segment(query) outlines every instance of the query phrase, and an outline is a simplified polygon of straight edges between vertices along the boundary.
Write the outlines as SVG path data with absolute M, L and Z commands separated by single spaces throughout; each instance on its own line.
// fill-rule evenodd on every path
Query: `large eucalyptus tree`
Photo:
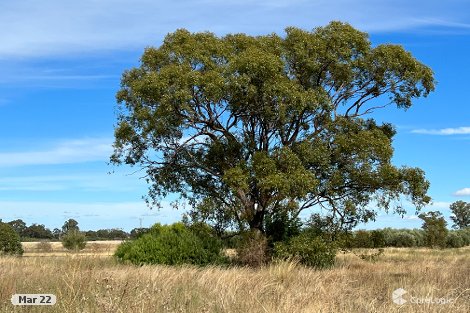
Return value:
M 429 184 L 420 168 L 396 167 L 390 162 L 393 154 L 392 141 L 395 131 L 391 124 L 378 124 L 372 117 L 374 111 L 392 105 L 400 109 L 409 109 L 414 98 L 428 95 L 434 88 L 433 72 L 400 46 L 388 44 L 373 47 L 366 34 L 344 23 L 334 22 L 310 32 L 291 27 L 286 29 L 286 35 L 251 36 L 244 34 L 233 34 L 219 37 L 211 33 L 191 33 L 183 29 L 167 35 L 159 48 L 146 48 L 139 66 L 123 73 L 121 90 L 117 94 L 119 114 L 115 132 L 114 153 L 110 159 L 116 164 L 127 164 L 144 169 L 150 186 L 148 199 L 154 204 L 170 193 L 179 193 L 193 205 L 193 217 L 216 223 L 223 228 L 232 223 L 240 228 L 263 229 L 264 218 L 281 212 L 295 218 L 303 210 L 316 206 L 323 207 L 331 221 L 342 227 L 350 227 L 361 221 L 373 219 L 379 209 L 403 212 L 399 199 L 406 196 L 419 208 L 430 201 L 427 192 Z

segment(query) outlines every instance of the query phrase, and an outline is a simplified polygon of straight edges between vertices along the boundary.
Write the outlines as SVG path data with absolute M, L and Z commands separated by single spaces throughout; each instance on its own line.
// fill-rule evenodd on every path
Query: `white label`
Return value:
M 56 296 L 52 294 L 14 294 L 11 299 L 11 303 L 14 305 L 54 305 L 56 302 Z

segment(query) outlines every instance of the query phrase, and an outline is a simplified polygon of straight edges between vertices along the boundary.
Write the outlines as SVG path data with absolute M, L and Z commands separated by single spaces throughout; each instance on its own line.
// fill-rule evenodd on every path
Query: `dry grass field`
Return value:
M 70 255 L 107 256 L 111 256 L 122 241 L 118 240 L 114 240 L 112 241 L 92 241 L 88 242 L 84 250 L 82 250 L 78 253 L 74 253 L 67 250 L 63 247 L 61 242 L 49 242 L 51 250 L 49 252 L 46 247 L 39 242 L 23 242 L 22 244 L 24 251 L 23 256 L 27 257 L 31 257 L 36 256 L 36 257 L 65 256 Z
M 365 261 L 350 253 L 338 255 L 336 267 L 328 270 L 315 270 L 306 268 L 291 262 L 284 262 L 258 269 L 231 267 L 227 268 L 213 267 L 199 268 L 190 266 L 180 267 L 158 266 L 135 266 L 118 264 L 110 257 L 101 257 L 109 251 L 86 251 L 78 255 L 66 253 L 54 257 L 54 250 L 49 257 L 37 257 L 26 247 L 28 257 L 18 258 L 0 258 L 0 312 L 183 312 L 231 312 L 235 313 L 256 312 L 314 313 L 319 312 L 455 312 L 470 313 L 470 248 L 443 250 L 413 249 L 385 249 L 385 253 L 375 262 Z M 53 306 L 18 307 L 9 302 L 14 293 L 51 293 L 57 295 L 57 303 Z M 407 291 L 403 298 L 409 302 L 402 305 L 392 303 L 392 291 L 400 287 Z M 412 296 L 416 299 L 444 299 L 452 301 L 446 304 L 430 303 L 412 303 Z

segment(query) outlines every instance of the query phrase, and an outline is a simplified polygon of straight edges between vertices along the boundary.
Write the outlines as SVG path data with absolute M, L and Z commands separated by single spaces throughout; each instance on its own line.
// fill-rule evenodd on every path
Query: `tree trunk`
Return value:
M 262 233 L 264 233 L 263 223 L 264 215 L 264 210 L 256 210 L 254 215 L 250 222 L 249 221 L 250 229 L 251 230 L 258 230 Z

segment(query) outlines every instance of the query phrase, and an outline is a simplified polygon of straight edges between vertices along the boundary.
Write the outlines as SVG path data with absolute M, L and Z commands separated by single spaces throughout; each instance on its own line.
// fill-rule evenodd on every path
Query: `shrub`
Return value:
M 320 237 L 312 237 L 306 234 L 302 234 L 292 238 L 287 242 L 280 242 L 275 244 L 274 253 L 276 258 L 285 259 L 296 259 L 302 264 L 317 268 L 325 268 L 333 266 L 334 264 L 336 253 L 336 249 L 332 243 L 326 241 Z
M 264 235 L 257 231 L 251 231 L 241 234 L 239 242 L 236 249 L 237 253 L 237 263 L 248 266 L 253 267 L 258 267 L 263 265 L 267 263 L 270 258 L 268 250 L 268 239 Z
M 406 231 L 399 231 L 392 235 L 392 241 L 391 239 L 392 246 L 397 247 L 412 247 L 416 246 L 416 240 L 414 236 L 408 232 Z
M 459 248 L 464 246 L 465 244 L 464 240 L 460 233 L 456 232 L 450 232 L 447 234 L 446 241 L 446 246 L 450 248 Z
M 86 236 L 82 233 L 76 230 L 71 230 L 64 235 L 61 240 L 62 242 L 63 247 L 69 250 L 78 251 L 84 249 L 86 245 Z
M 385 245 L 386 247 L 390 247 L 394 246 L 395 235 L 395 231 L 391 228 L 388 227 L 381 230 L 383 232 L 384 236 Z
M 363 230 L 359 230 L 354 233 L 352 244 L 353 248 L 371 248 L 373 247 L 373 243 L 371 237 L 371 233 L 367 231 Z
M 411 229 L 413 230 L 409 230 L 409 233 L 413 235 L 415 239 L 415 246 L 419 247 L 423 247 L 426 246 L 426 239 L 424 230 L 420 229 Z
M 381 230 L 372 230 L 370 233 L 370 238 L 372 242 L 372 246 L 375 248 L 381 248 L 385 247 L 385 235 L 383 231 Z
M 464 228 L 466 229 L 462 229 L 455 231 L 455 232 L 460 235 L 463 241 L 464 245 L 465 246 L 466 246 L 470 245 L 470 228 Z
M 264 221 L 265 227 L 265 233 L 268 240 L 268 244 L 271 248 L 275 242 L 281 241 L 285 241 L 292 237 L 299 235 L 301 231 L 302 223 L 299 217 L 294 218 L 288 211 L 281 210 L 271 215 L 267 215 Z
M 6 254 L 11 255 L 22 255 L 24 251 L 22 247 L 19 235 L 17 234 L 12 226 L 8 224 L 0 222 L 0 255 Z
M 119 261 L 128 262 L 139 265 L 146 264 L 162 264 L 173 265 L 188 264 L 201 265 L 222 263 L 226 260 L 221 254 L 222 243 L 216 238 L 211 236 L 211 234 L 200 229 L 196 230 L 192 230 L 181 223 L 177 223 L 170 225 L 155 224 L 148 233 L 143 235 L 136 240 L 123 242 L 118 248 L 115 254 Z

